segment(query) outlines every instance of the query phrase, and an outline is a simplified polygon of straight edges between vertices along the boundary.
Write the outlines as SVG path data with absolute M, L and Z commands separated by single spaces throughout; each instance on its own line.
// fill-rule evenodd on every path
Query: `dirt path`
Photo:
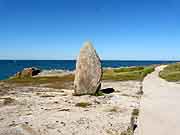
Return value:
M 180 84 L 166 82 L 166 81 L 158 77 L 159 72 L 166 66 L 160 66 L 156 68 L 155 72 L 146 77 L 143 83 L 143 88 L 144 94 L 142 98 L 140 111 L 139 122 L 139 129 L 138 127 L 137 135 L 180 135 Z

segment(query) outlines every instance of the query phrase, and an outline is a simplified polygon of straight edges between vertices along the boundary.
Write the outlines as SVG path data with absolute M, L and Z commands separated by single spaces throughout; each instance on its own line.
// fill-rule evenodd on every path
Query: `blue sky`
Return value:
M 180 0 L 0 0 L 0 59 L 75 59 L 84 41 L 89 40 L 91 41 L 102 59 L 131 60 L 180 60 Z

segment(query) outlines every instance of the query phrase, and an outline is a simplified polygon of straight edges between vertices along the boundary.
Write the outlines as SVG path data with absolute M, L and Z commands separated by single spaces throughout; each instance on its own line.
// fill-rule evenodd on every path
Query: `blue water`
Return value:
M 18 61 L 10 60 L 0 60 L 0 80 L 5 79 L 13 75 L 17 72 L 22 70 L 23 68 L 30 67 L 35 67 L 39 68 L 43 70 L 44 69 L 48 70 L 53 69 L 59 69 L 70 70 L 74 70 L 75 68 L 75 63 L 77 63 L 73 60 L 16 60 Z M 102 61 L 103 68 L 104 67 L 115 67 L 136 66 L 140 66 L 156 64 L 162 64 L 173 63 L 177 61 L 111 61 L 105 60 L 107 61 Z

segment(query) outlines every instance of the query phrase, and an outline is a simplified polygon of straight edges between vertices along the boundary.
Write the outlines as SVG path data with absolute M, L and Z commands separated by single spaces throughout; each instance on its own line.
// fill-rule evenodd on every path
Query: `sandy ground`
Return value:
M 156 71 L 146 77 L 143 83 L 143 87 L 144 94 L 142 98 L 141 103 L 139 121 L 139 126 L 138 130 L 136 134 L 139 135 L 180 135 L 180 116 L 179 118 L 180 112 L 180 84 L 172 83 L 166 81 L 158 77 L 159 71 L 163 69 L 166 66 L 161 66 L 156 68 Z
M 139 92 L 141 86 L 141 82 L 131 81 L 126 82 L 103 82 L 103 88 L 114 88 L 115 92 L 101 96 L 72 96 L 73 90 L 45 88 L 39 87 L 17 87 L 13 88 L 6 86 L 1 87 L 5 93 L 5 88 L 10 90 L 7 90 L 5 95 L 0 96 L 0 135 L 118 135 L 122 133 L 120 132 L 126 131 L 131 122 L 131 113 L 134 108 L 139 108 L 140 97 L 137 93 Z M 89 106 L 84 108 L 76 106 L 76 103 L 87 102 L 91 104 Z

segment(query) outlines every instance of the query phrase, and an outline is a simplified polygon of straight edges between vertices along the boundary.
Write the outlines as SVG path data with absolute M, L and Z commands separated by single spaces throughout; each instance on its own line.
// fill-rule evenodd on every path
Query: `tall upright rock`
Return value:
M 86 42 L 84 45 L 84 46 L 80 51 L 79 57 L 78 57 L 76 65 L 75 79 L 74 84 L 75 91 L 74 94 L 77 95 L 83 95 L 88 94 L 92 95 L 96 93 L 101 87 L 102 69 L 102 68 L 99 56 L 97 55 L 96 50 L 95 50 L 90 42 Z

